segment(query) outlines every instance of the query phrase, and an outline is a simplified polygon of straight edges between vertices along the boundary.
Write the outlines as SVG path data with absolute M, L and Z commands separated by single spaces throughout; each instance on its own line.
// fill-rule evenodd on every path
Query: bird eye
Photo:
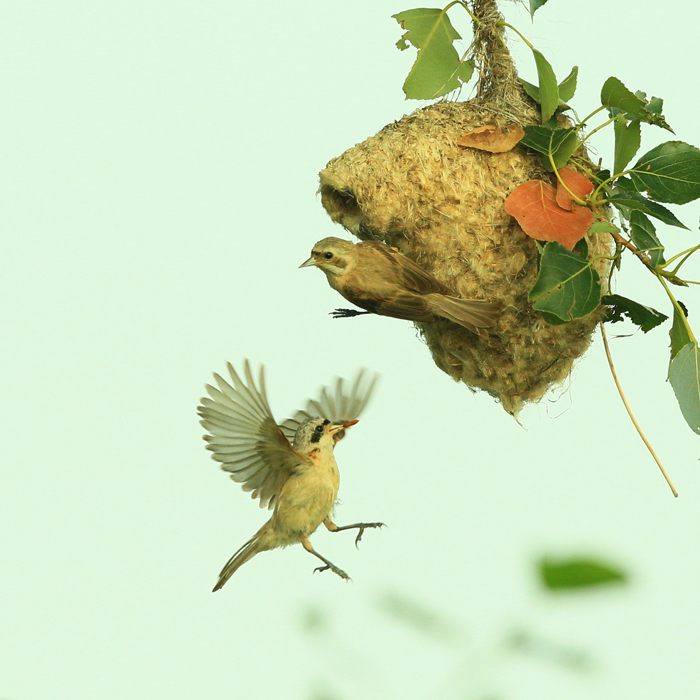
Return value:
M 324 253 L 324 258 L 329 259 L 330 259 L 333 257 L 333 253 L 331 252 L 328 252 Z
M 323 432 L 324 428 L 324 426 L 322 425 L 318 425 L 315 429 L 316 431 L 320 433 Z

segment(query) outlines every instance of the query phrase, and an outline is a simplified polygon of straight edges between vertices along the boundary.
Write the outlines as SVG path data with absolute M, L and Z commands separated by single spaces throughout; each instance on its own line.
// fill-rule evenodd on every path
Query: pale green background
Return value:
M 682 495 L 675 501 L 630 424 L 612 383 L 599 338 L 563 388 L 522 414 L 523 429 L 486 395 L 473 396 L 436 369 L 410 323 L 373 316 L 338 322 L 327 314 L 342 302 L 316 270 L 297 270 L 316 239 L 344 233 L 329 221 L 316 197 L 317 173 L 329 159 L 420 105 L 404 102 L 400 87 L 414 55 L 393 47 L 401 32 L 390 15 L 413 6 L 409 1 L 336 3 L 30 0 L 3 4 L 1 26 L 2 368 L 0 532 L 0 697 L 15 700 L 105 700 L 271 698 L 546 700 L 696 698 L 700 683 L 700 552 L 700 446 L 683 421 L 666 379 L 668 328 L 613 341 L 613 351 L 630 399 Z M 365 365 L 383 374 L 377 397 L 337 453 L 343 477 L 338 522 L 383 519 L 390 528 L 366 534 L 358 553 L 349 534 L 317 533 L 315 546 L 354 577 L 350 585 L 328 574 L 311 576 L 315 561 L 298 547 L 259 556 L 243 568 L 220 594 L 209 593 L 221 565 L 268 517 L 207 457 L 194 410 L 211 373 L 245 357 L 267 363 L 272 407 L 281 422 L 323 383 Z M 551 60 L 561 79 L 575 63 L 582 68 L 575 104 L 582 114 L 595 107 L 602 82 L 610 75 L 666 99 L 666 113 L 679 138 L 700 146 L 696 2 L 550 1 L 531 24 L 525 9 L 507 3 L 506 14 Z M 630 588 L 555 600 L 538 590 L 532 562 L 543 553 L 599 555 L 629 570 Z M 376 601 L 391 593 L 419 602 L 453 621 L 454 637 L 433 638 L 384 615 Z M 583 650 L 595 658 L 593 672 L 578 674 L 541 656 L 506 655 L 504 636 L 521 628 L 559 649 Z M 616 289 L 669 312 L 663 296 L 629 260 Z M 674 252 L 697 242 L 698 206 L 690 205 L 681 213 L 692 233 L 660 226 L 660 234 Z M 306 633 L 302 621 L 314 610 L 326 620 L 327 633 Z M 512 39 L 523 74 L 534 81 L 532 56 Z M 674 136 L 645 127 L 645 149 Z M 697 290 L 679 290 L 696 324 Z M 596 139 L 597 154 L 609 158 L 609 139 Z

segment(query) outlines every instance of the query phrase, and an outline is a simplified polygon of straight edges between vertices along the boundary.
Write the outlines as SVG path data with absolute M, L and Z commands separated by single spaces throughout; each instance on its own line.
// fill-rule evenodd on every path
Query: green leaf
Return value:
M 646 92 L 641 91 L 635 91 L 635 95 L 645 102 L 645 109 L 650 112 L 658 114 L 661 114 L 663 109 L 663 99 L 656 97 L 652 97 L 651 100 L 647 100 Z
M 638 195 L 640 199 L 644 201 L 647 211 L 644 212 L 668 225 L 669 225 L 689 230 L 670 210 L 658 203 L 647 199 L 640 195 Z
M 684 313 L 679 310 L 674 304 L 674 312 L 672 328 L 669 333 L 671 344 L 671 360 L 676 357 L 679 351 L 688 344 L 692 342 L 686 323 L 686 318 Z
M 619 109 L 621 112 L 636 115 L 644 110 L 645 102 L 625 87 L 623 83 L 618 79 L 614 77 L 610 77 L 604 84 L 601 91 L 601 104 L 606 107 Z
M 574 247 L 574 252 L 582 258 L 587 260 L 589 253 L 589 247 L 585 237 L 579 240 Z
M 397 13 L 391 16 L 400 24 L 402 29 L 408 30 L 402 36 L 400 40 L 408 48 L 407 40 L 416 48 L 421 49 L 434 38 L 435 34 L 442 31 L 447 36 L 447 40 L 451 43 L 457 39 L 461 39 L 461 35 L 453 27 L 446 13 L 441 8 L 418 8 Z
M 562 325 L 569 322 L 564 320 L 553 314 L 542 311 L 540 312 L 542 317 L 548 325 Z
M 641 142 L 641 123 L 638 119 L 632 120 L 628 125 L 623 115 L 619 115 L 614 122 L 615 144 L 615 149 L 614 172 L 617 174 L 623 172 L 625 167 L 632 159 L 639 149 Z
M 571 99 L 575 93 L 577 81 L 578 67 L 574 66 L 568 76 L 558 85 L 559 95 L 559 107 L 564 106 L 567 101 Z M 540 104 L 540 91 L 538 87 L 519 77 L 519 81 L 528 95 L 536 102 Z
M 543 126 L 524 126 L 525 136 L 521 139 L 520 143 L 539 152 L 544 154 L 555 153 L 575 129 L 568 128 L 565 129 L 561 128 L 553 129 Z
M 465 75 L 471 76 L 473 69 L 473 62 L 461 62 L 452 42 L 461 37 L 452 25 L 447 15 L 443 10 L 435 8 L 419 8 L 392 15 L 406 32 L 396 44 L 403 51 L 410 44 L 419 49 L 417 58 L 404 84 L 403 89 L 407 99 L 433 99 L 444 95 L 459 87 Z
M 620 228 L 606 221 L 597 222 L 592 224 L 587 233 L 593 234 L 598 233 L 620 233 Z
M 539 104 L 540 101 L 539 88 L 533 84 L 519 77 L 519 81 L 523 87 L 525 91 L 533 100 Z
M 615 294 L 602 297 L 601 302 L 608 307 L 606 322 L 613 323 L 623 321 L 625 316 L 640 328 L 645 333 L 661 324 L 668 319 L 668 316 L 650 307 L 645 306 L 620 295 Z
M 542 122 L 545 123 L 555 112 L 559 103 L 559 91 L 555 73 L 552 67 L 540 51 L 532 49 L 536 64 L 538 73 L 540 102 L 542 111 Z
M 626 88 L 620 80 L 612 76 L 604 83 L 601 93 L 601 104 L 610 109 L 613 117 L 618 111 L 645 122 L 653 124 L 672 131 L 661 114 L 648 109 L 645 101 Z
M 630 219 L 631 240 L 640 250 L 648 252 L 651 262 L 654 267 L 666 263 L 663 255 L 664 249 L 657 236 L 655 228 L 649 219 L 641 211 L 635 210 L 631 212 Z
M 637 190 L 634 184 L 630 179 L 626 177 L 620 176 L 615 181 L 615 185 L 616 191 L 625 192 L 636 193 Z
M 531 17 L 534 17 L 534 13 L 548 1 L 546 0 L 529 0 L 530 11 Z
M 565 103 L 572 99 L 575 93 L 577 85 L 578 66 L 574 66 L 569 74 L 559 85 L 559 99 Z
M 682 348 L 671 361 L 668 376 L 683 415 L 690 428 L 696 433 L 700 434 L 700 357 L 697 343 L 692 341 Z
M 634 210 L 638 210 L 663 222 L 669 225 L 689 230 L 672 212 L 663 206 L 646 198 L 642 195 L 636 192 L 623 191 L 614 194 L 607 200 L 612 204 L 619 209 L 626 208 Z
M 597 171 L 594 176 L 597 182 L 600 183 L 604 182 L 610 179 L 611 175 L 610 171 L 606 169 Z
M 468 82 L 471 78 L 473 74 L 475 68 L 475 64 L 473 60 L 468 60 L 460 63 L 457 75 L 460 80 L 464 83 Z
M 554 169 L 558 170 L 566 165 L 570 158 L 580 145 L 577 133 L 575 129 L 568 129 L 569 133 L 565 137 L 557 149 L 553 156 L 554 164 Z M 552 170 L 551 163 L 548 158 L 545 166 L 548 170 Z
M 652 97 L 651 101 L 646 105 L 647 111 L 654 113 L 661 114 L 663 107 L 663 99 L 656 97 Z
M 601 296 L 601 287 L 598 273 L 591 266 L 590 261 L 586 261 L 557 242 L 547 242 L 541 257 L 539 275 L 529 294 L 529 300 L 534 301 L 533 309 L 553 314 L 564 321 L 570 321 L 585 316 L 595 310 L 599 305 Z
M 524 126 L 525 135 L 519 142 L 543 154 L 541 161 L 543 166 L 550 171 L 563 167 L 579 145 L 578 136 L 576 130 L 572 128 L 551 128 L 547 126 Z M 549 158 L 551 153 L 554 161 L 554 169 Z
M 554 560 L 544 557 L 539 563 L 539 570 L 541 582 L 545 588 L 551 591 L 566 591 L 574 589 L 589 588 L 614 583 L 624 583 L 628 580 L 625 572 L 620 569 L 593 559 L 581 558 L 574 558 L 562 560 Z
M 684 204 L 700 197 L 700 149 L 680 141 L 670 141 L 659 145 L 640 158 L 630 171 L 629 175 L 637 191 L 647 191 L 650 197 L 661 202 Z

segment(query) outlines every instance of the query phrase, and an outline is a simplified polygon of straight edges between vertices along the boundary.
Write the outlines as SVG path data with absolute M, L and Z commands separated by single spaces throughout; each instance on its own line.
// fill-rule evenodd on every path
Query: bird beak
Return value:
M 339 433 L 347 428 L 352 426 L 359 422 L 359 420 L 354 420 L 341 424 L 333 424 L 329 430 L 329 433 L 333 435 Z
M 313 256 L 311 256 L 311 257 L 299 266 L 299 268 L 302 268 L 314 265 L 316 264 L 315 260 Z

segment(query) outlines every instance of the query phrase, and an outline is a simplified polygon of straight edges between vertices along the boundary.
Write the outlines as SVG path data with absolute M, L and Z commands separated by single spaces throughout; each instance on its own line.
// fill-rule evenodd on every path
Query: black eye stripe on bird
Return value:
M 341 309 L 332 314 L 336 317 L 348 317 L 365 313 L 372 313 L 421 322 L 432 322 L 443 319 L 456 323 L 483 337 L 489 337 L 486 328 L 495 326 L 501 307 L 500 302 L 461 298 L 416 263 L 396 250 L 378 241 L 366 241 L 355 244 L 332 236 L 318 242 L 312 250 L 312 256 L 299 267 L 317 266 L 326 274 L 329 284 L 349 301 L 365 310 L 363 312 Z
M 354 425 L 369 399 L 378 378 L 361 370 L 352 384 L 338 378 L 333 389 L 322 388 L 319 399 L 307 402 L 307 407 L 279 425 L 274 420 L 266 395 L 264 371 L 261 367 L 257 386 L 247 359 L 244 364 L 244 381 L 228 363 L 232 384 L 214 374 L 218 388 L 206 385 L 210 398 L 203 398 L 198 409 L 202 424 L 209 434 L 204 436 L 213 458 L 255 498 L 260 498 L 260 506 L 275 507 L 271 519 L 233 555 L 221 572 L 214 591 L 219 590 L 240 566 L 260 552 L 298 543 L 324 563 L 317 570 L 330 570 L 346 580 L 348 575 L 314 550 L 308 538 L 322 523 L 332 532 L 355 528 L 359 531 L 355 543 L 359 542 L 365 529 L 383 527 L 383 523 L 359 523 L 338 527 L 330 517 L 338 494 L 339 476 L 334 454 L 335 444 L 343 438 L 347 429 Z

